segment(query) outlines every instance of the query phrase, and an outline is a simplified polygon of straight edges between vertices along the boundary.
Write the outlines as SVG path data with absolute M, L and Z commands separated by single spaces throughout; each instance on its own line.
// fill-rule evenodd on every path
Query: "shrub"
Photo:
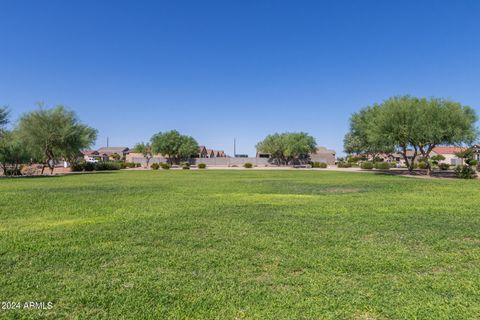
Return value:
M 81 162 L 77 163 L 72 163 L 70 166 L 72 172 L 80 172 L 84 171 L 85 164 L 84 162 Z
M 160 167 L 165 170 L 169 170 L 171 167 L 171 165 L 167 163 L 160 163 Z
M 120 170 L 121 166 L 120 163 L 116 162 L 106 161 L 104 162 L 99 162 L 95 164 L 92 163 L 94 169 L 98 171 L 113 170 Z M 87 170 L 87 164 L 85 167 L 86 172 L 87 171 L 93 171 L 91 170 Z
M 439 163 L 438 166 L 440 170 L 448 170 L 450 167 L 451 166 L 447 163 Z
M 370 170 L 374 168 L 374 164 L 371 162 L 362 162 L 361 164 L 361 168 L 363 169 Z
M 96 163 L 88 162 L 79 162 L 77 163 L 72 163 L 70 166 L 72 172 L 93 171 L 96 170 L 99 170 L 95 167 L 97 166 Z
M 246 163 L 242 166 L 245 168 L 252 168 L 253 167 L 252 163 Z
M 180 164 L 183 170 L 189 170 L 190 168 L 190 163 L 185 161 L 183 162 L 180 163 Z
M 136 163 L 130 162 L 126 162 L 125 165 L 126 168 L 134 168 L 138 165 Z
M 137 167 L 141 167 L 141 163 L 136 163 L 135 166 Z
M 124 162 L 119 162 L 120 168 L 121 169 L 126 169 L 127 167 L 126 163 Z
M 389 163 L 391 168 L 397 168 L 397 163 L 395 162 L 391 162 Z
M 426 162 L 422 161 L 421 161 L 419 162 L 418 163 L 418 168 L 421 169 L 426 169 L 428 168 L 428 164 Z
M 38 167 L 34 165 L 24 165 L 26 166 L 22 166 L 21 171 L 22 175 L 25 176 L 31 176 L 36 175 L 38 171 Z
M 469 165 L 474 167 L 477 166 L 478 162 L 477 160 L 469 160 L 468 163 Z
M 460 165 L 455 168 L 455 173 L 458 178 L 467 179 L 472 179 L 476 177 L 477 176 L 476 172 L 474 168 L 468 165 Z
M 6 176 L 20 176 L 22 175 L 21 170 L 20 168 L 10 168 L 6 170 Z
M 313 168 L 327 168 L 327 164 L 324 162 L 311 162 L 312 169 Z
M 198 164 L 198 168 L 201 169 L 206 169 L 207 165 L 203 163 L 199 163 L 201 164 Z
M 348 168 L 352 167 L 352 164 L 347 162 L 338 162 L 337 165 L 338 168 Z
M 84 165 L 84 170 L 87 171 L 92 171 L 97 170 L 97 163 L 89 162 L 85 162 Z
M 390 164 L 387 162 L 376 162 L 374 165 L 375 169 L 385 170 L 389 170 L 390 168 Z
M 160 165 L 157 163 L 153 163 L 150 167 L 152 168 L 150 169 L 157 170 L 160 168 Z

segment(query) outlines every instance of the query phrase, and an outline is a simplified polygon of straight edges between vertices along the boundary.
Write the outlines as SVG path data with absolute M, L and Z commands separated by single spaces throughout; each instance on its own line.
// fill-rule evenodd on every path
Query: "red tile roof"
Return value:
M 454 154 L 465 150 L 465 148 L 452 146 L 447 146 L 449 147 L 437 147 L 433 148 L 433 151 L 438 154 Z

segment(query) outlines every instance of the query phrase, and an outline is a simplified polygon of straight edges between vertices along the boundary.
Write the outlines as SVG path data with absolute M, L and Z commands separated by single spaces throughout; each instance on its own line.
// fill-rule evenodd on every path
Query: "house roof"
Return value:
M 205 146 L 201 145 L 199 146 L 198 147 L 198 152 L 203 152 L 203 150 L 206 150 Z
M 446 154 L 453 154 L 464 151 L 465 149 L 465 148 L 453 146 L 448 146 L 444 147 L 436 147 L 431 150 L 437 154 L 443 155 Z
M 320 153 L 327 153 L 335 155 L 337 153 L 333 150 L 325 148 L 327 147 L 319 146 L 321 147 L 318 147 L 315 153 L 319 154 Z
M 129 151 L 129 148 L 127 147 L 103 147 L 98 149 L 98 153 L 107 154 L 107 155 L 117 153 L 117 154 L 121 154 L 125 153 Z
M 81 151 L 80 151 L 82 155 L 89 156 L 93 155 L 97 155 L 100 154 L 96 151 L 94 150 L 83 150 Z
M 212 154 L 210 153 L 214 153 L 214 150 L 212 149 L 207 149 L 207 153 Z

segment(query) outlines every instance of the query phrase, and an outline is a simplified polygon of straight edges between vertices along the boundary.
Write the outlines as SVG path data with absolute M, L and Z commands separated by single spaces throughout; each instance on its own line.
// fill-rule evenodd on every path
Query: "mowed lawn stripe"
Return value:
M 369 174 L 311 171 L 163 171 L 159 170 L 64 176 L 51 178 L 4 179 L 0 181 L 0 301 L 54 301 L 52 310 L 0 310 L 0 317 L 89 319 L 226 318 L 284 319 L 301 318 L 342 319 L 472 319 L 480 317 L 480 217 L 478 209 L 480 186 L 479 181 L 428 180 Z

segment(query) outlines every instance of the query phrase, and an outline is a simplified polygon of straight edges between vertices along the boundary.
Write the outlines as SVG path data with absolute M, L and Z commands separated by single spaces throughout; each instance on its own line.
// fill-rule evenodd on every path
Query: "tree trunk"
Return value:
M 407 154 L 407 149 L 406 147 L 402 147 L 402 155 L 410 173 L 412 173 L 414 169 L 414 165 L 415 159 L 417 155 L 417 150 L 415 146 L 415 150 L 411 160 L 409 161 Z
M 429 162 L 431 152 L 435 146 L 436 145 L 429 145 L 427 148 L 427 150 L 424 149 L 424 146 L 420 146 L 419 148 L 421 153 L 423 157 L 426 161 L 427 165 L 427 175 L 431 176 L 432 174 L 432 170 L 430 160 Z

